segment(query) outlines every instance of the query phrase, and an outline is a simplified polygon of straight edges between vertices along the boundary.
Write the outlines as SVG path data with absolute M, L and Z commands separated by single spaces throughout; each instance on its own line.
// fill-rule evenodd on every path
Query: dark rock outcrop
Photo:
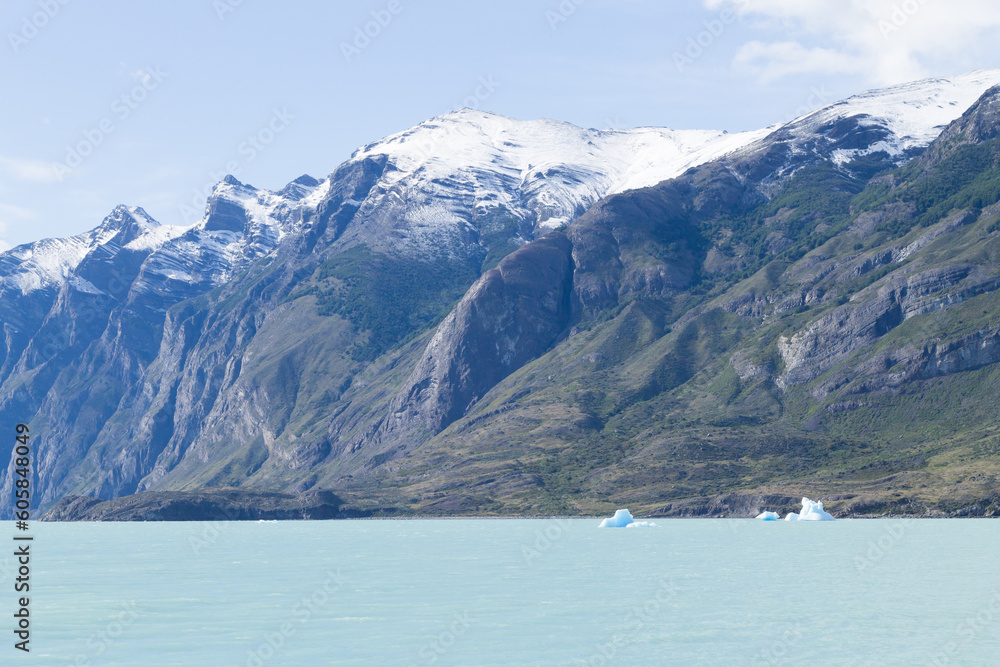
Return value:
M 691 499 L 666 505 L 653 511 L 654 516 L 678 518 L 754 518 L 764 511 L 775 511 L 783 515 L 789 512 L 798 512 L 801 508 L 801 498 L 783 495 L 759 495 L 726 494 L 712 497 Z
M 343 500 L 332 492 L 318 490 L 296 495 L 279 493 L 257 492 L 239 489 L 206 489 L 198 492 L 150 492 L 108 500 L 90 497 L 70 496 L 63 498 L 40 517 L 41 521 L 189 521 L 330 519 L 353 518 L 367 515 L 362 512 L 345 508 Z
M 390 407 L 390 413 L 381 427 L 379 437 L 384 438 L 393 433 L 419 427 L 435 434 L 467 413 L 472 405 L 503 378 L 550 349 L 570 323 L 572 314 L 570 300 L 573 283 L 573 265 L 570 241 L 561 233 L 553 233 L 518 250 L 480 278 L 438 328 L 403 390 Z

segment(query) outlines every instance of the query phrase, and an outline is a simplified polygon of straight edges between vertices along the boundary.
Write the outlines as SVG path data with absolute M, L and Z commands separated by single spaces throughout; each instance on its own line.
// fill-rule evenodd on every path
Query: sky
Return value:
M 356 0 L 348 3 L 313 0 L 177 0 L 167 3 L 126 0 L 6 0 L 0 10 L 0 95 L 0 250 L 42 238 L 69 236 L 94 228 L 118 204 L 138 205 L 163 224 L 191 225 L 203 215 L 206 194 L 228 171 L 250 185 L 276 190 L 302 174 L 327 176 L 358 147 L 465 105 L 521 119 L 552 118 L 602 130 L 645 126 L 742 131 L 785 121 L 867 89 L 935 76 L 949 76 L 1000 65 L 1000 4 L 992 0 L 449 0 Z

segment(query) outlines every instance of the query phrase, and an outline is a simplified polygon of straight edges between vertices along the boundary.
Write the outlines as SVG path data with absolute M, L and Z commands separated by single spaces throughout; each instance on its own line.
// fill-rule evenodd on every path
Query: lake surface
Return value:
M 749 520 L 659 520 L 656 529 L 598 529 L 596 520 L 438 520 L 245 523 L 32 524 L 31 655 L 13 649 L 15 567 L 10 548 L 0 562 L 3 665 L 242 665 L 1000 665 L 1000 522 L 989 520 L 863 520 L 826 523 L 766 523 Z M 6 543 L 13 544 L 14 525 L 4 522 Z

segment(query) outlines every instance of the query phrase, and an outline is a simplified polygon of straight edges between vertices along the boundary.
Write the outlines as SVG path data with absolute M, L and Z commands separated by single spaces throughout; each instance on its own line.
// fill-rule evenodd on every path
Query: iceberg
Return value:
M 832 515 L 824 511 L 822 502 L 815 502 L 807 498 L 802 498 L 802 509 L 800 513 L 792 512 L 786 515 L 785 521 L 831 521 L 835 520 Z
M 627 528 L 650 528 L 657 527 L 657 524 L 653 522 L 641 521 L 634 521 L 624 526 Z
M 607 518 L 602 521 L 599 527 L 604 528 L 621 528 L 626 527 L 634 523 L 634 519 L 628 509 L 618 509 L 612 518 Z
M 755 518 L 762 521 L 780 521 L 780 516 L 778 513 L 770 511 L 764 511 Z

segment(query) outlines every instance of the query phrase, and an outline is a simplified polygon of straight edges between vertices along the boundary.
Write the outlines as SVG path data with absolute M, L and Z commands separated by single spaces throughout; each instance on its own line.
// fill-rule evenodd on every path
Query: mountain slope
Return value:
M 905 467 L 938 446 L 952 455 L 981 441 L 959 427 L 960 444 L 876 443 L 857 428 L 851 383 L 866 381 L 849 365 L 884 344 L 916 316 L 932 316 L 914 349 L 934 344 L 934 368 L 987 373 L 993 365 L 989 327 L 935 329 L 949 314 L 994 291 L 989 247 L 993 210 L 990 95 L 946 131 L 919 160 L 883 174 L 924 149 L 973 93 L 1000 79 L 995 71 L 869 93 L 769 132 L 728 135 L 647 130 L 601 133 L 547 121 L 525 123 L 464 110 L 363 148 L 323 181 L 304 176 L 277 193 L 258 190 L 228 178 L 215 189 L 203 221 L 190 230 L 162 229 L 130 208 L 116 212 L 121 224 L 141 219 L 129 240 L 79 241 L 50 281 L 31 278 L 24 247 L 3 256 L 1 281 L 17 304 L 3 312 L 6 339 L 0 409 L 4 420 L 30 420 L 38 436 L 38 497 L 45 506 L 70 493 L 114 498 L 137 491 L 237 486 L 279 491 L 348 490 L 363 505 L 424 511 L 592 511 L 623 502 L 670 513 L 679 502 L 731 490 L 762 494 L 816 484 L 826 459 L 864 460 Z M 878 367 L 900 365 L 896 347 L 887 361 L 865 357 L 878 391 L 893 389 Z M 860 489 L 854 481 L 834 481 L 823 489 Z M 899 113 L 901 103 L 934 113 Z M 919 354 L 899 367 L 927 365 Z M 898 385 L 926 381 L 922 370 Z M 894 416 L 879 428 L 904 428 Z
M 483 268 L 529 240 L 554 218 L 566 223 L 609 190 L 649 169 L 650 154 L 669 157 L 668 174 L 758 136 L 730 137 L 723 133 L 656 130 L 596 132 L 548 121 L 527 123 L 467 110 L 446 116 L 362 149 L 325 180 L 301 177 L 279 192 L 259 191 L 228 176 L 210 195 L 204 219 L 190 230 L 161 226 L 140 209 L 120 207 L 95 231 L 64 241 L 45 241 L 11 250 L 0 259 L 5 344 L 0 365 L 0 414 L 6 419 L 47 424 L 39 446 L 38 495 L 45 504 L 71 489 L 115 496 L 157 483 L 187 455 L 228 436 L 235 424 L 243 424 L 238 450 L 247 464 L 218 473 L 235 479 L 252 473 L 268 456 L 290 457 L 303 467 L 330 450 L 325 440 L 288 452 L 272 452 L 265 443 L 299 412 L 321 413 L 367 362 L 432 322 L 477 278 Z M 258 353 L 262 367 L 243 374 L 243 354 L 254 356 L 263 341 L 299 326 L 315 335 L 272 364 L 269 349 Z M 546 136 L 563 163 L 550 161 L 537 168 L 564 170 L 563 181 L 541 179 L 526 160 L 536 155 L 523 146 Z M 321 394 L 304 399 L 296 411 L 296 397 L 285 385 L 291 376 L 313 384 L 312 374 Z M 411 153 L 418 141 L 451 146 L 447 161 Z M 329 363 L 308 364 L 317 357 Z
M 993 514 L 1000 508 L 1000 422 L 991 404 L 1000 378 L 1000 295 L 1000 151 L 1000 87 L 992 89 L 912 164 L 866 182 L 830 160 L 826 167 L 802 170 L 767 200 L 746 196 L 747 182 L 733 177 L 733 165 L 708 165 L 671 183 L 614 197 L 591 210 L 566 232 L 575 259 L 592 253 L 593 238 L 609 244 L 649 223 L 701 231 L 680 241 L 690 254 L 703 259 L 701 274 L 675 292 L 641 283 L 606 291 L 588 308 L 589 283 L 573 277 L 583 316 L 564 342 L 496 385 L 463 417 L 420 448 L 396 460 L 380 479 L 388 498 L 414 497 L 422 511 L 597 513 L 624 504 L 657 514 L 752 511 L 765 500 L 821 493 L 840 512 L 952 513 Z M 751 248 L 775 233 L 791 241 L 735 257 L 745 263 L 747 278 L 704 270 L 719 246 Z M 843 194 L 815 207 L 814 190 L 829 193 L 831 174 Z M 687 252 L 663 263 L 685 275 Z

